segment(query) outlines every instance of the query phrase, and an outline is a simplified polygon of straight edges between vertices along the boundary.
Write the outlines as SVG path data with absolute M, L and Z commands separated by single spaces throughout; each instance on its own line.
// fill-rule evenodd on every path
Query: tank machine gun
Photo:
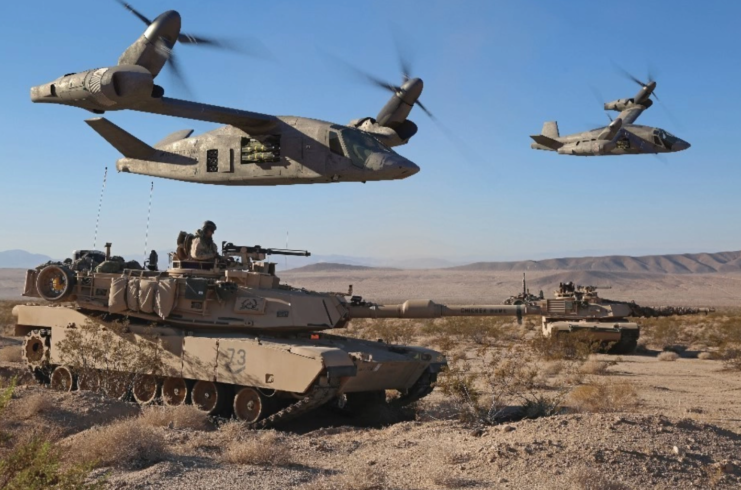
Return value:
M 434 318 L 448 316 L 521 316 L 534 313 L 525 305 L 444 305 L 428 300 L 409 300 L 393 306 L 373 303 L 348 293 L 315 292 L 282 284 L 265 258 L 271 255 L 309 255 L 303 251 L 222 244 L 223 257 L 203 268 L 192 268 L 175 256 L 167 271 L 127 270 L 116 273 L 102 273 L 90 269 L 75 271 L 63 263 L 47 264 L 28 271 L 23 296 L 46 299 L 52 306 L 19 305 L 12 310 L 16 318 L 16 335 L 26 335 L 22 353 L 26 363 L 39 379 L 58 389 L 69 390 L 91 384 L 82 382 L 74 365 L 69 365 L 59 346 L 69 333 L 90 322 L 109 328 L 111 321 L 126 320 L 126 331 L 120 335 L 120 342 L 159 349 L 162 366 L 155 372 L 134 370 L 121 372 L 134 381 L 105 387 L 111 396 L 125 397 L 130 391 L 138 402 L 146 404 L 160 398 L 166 406 L 191 402 L 209 414 L 230 412 L 254 428 L 265 428 L 306 412 L 341 395 L 362 404 L 369 399 L 384 399 L 383 390 L 397 390 L 401 393 L 394 403 L 402 406 L 426 396 L 433 390 L 438 373 L 447 363 L 444 355 L 431 349 L 355 339 L 325 332 L 331 329 L 342 329 L 354 318 Z

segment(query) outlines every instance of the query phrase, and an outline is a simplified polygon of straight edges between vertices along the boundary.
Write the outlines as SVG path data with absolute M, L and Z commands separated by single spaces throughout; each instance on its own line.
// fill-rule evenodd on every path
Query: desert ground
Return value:
M 537 328 L 538 319 L 528 317 L 521 326 L 509 320 L 356 321 L 340 334 L 432 347 L 445 352 L 451 365 L 432 394 L 405 411 L 379 407 L 368 413 L 352 415 L 324 407 L 275 431 L 249 431 L 233 420 L 209 418 L 190 405 L 174 409 L 157 406 L 139 407 L 134 402 L 110 399 L 99 393 L 80 391 L 61 393 L 38 385 L 21 365 L 20 338 L 12 337 L 10 302 L 0 303 L 0 324 L 6 324 L 0 346 L 0 488 L 86 488 L 256 488 L 354 489 L 521 488 L 603 490 L 691 488 L 739 488 L 741 481 L 741 311 L 722 307 L 712 314 L 641 320 L 644 326 L 639 354 L 618 356 L 551 346 L 543 341 Z M 446 287 L 432 288 L 420 281 L 420 289 L 445 295 Z M 28 482 L 29 474 L 36 475 L 37 486 Z M 451 283 L 473 292 L 477 287 Z

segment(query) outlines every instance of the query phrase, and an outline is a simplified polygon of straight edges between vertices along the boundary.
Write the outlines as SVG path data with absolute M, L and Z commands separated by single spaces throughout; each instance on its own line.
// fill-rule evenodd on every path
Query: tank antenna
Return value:
M 288 257 L 286 254 L 284 261 L 284 270 L 287 270 L 288 268 Z M 286 235 L 286 249 L 289 249 L 288 245 L 288 241 L 289 233 L 287 230 Z
M 145 238 L 143 260 L 146 261 L 148 256 L 147 254 L 148 244 L 148 236 L 150 220 L 152 203 L 153 191 L 153 182 L 152 180 L 150 187 L 149 199 L 147 216 L 146 223 L 145 234 Z
M 99 203 L 96 220 L 94 234 L 94 239 L 93 250 L 95 250 L 97 245 L 97 237 L 99 224 L 105 188 L 106 188 L 107 174 L 107 167 L 105 167 L 103 181 L 99 201 Z

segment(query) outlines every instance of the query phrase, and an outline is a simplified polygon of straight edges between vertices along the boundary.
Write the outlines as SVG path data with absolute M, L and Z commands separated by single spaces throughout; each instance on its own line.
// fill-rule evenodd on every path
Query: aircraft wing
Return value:
M 278 119 L 274 116 L 218 106 L 199 103 L 177 99 L 162 97 L 157 99 L 150 99 L 131 108 L 138 111 L 204 121 L 234 126 L 250 134 L 265 134 L 275 130 L 279 123 Z
M 633 124 L 638 118 L 646 108 L 639 104 L 634 104 L 621 112 L 618 117 L 618 118 L 622 120 L 623 124 Z

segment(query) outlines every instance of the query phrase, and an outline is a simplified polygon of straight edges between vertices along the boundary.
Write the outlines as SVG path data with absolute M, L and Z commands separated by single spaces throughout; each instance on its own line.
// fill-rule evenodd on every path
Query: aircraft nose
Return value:
M 404 178 L 416 174 L 420 169 L 416 164 L 405 158 L 398 155 L 388 155 L 383 162 L 383 169 L 392 172 L 400 178 Z
M 691 145 L 687 142 L 683 140 L 679 139 L 679 140 L 675 142 L 672 146 L 672 151 L 680 151 L 688 149 Z

